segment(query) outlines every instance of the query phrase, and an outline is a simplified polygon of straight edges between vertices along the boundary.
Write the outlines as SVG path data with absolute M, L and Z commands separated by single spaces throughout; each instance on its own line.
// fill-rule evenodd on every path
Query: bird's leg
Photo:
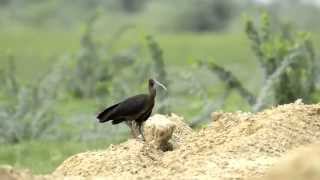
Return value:
M 137 136 L 135 132 L 135 130 L 133 126 L 133 122 L 131 121 L 125 121 L 125 122 L 130 129 L 131 130 L 131 134 L 135 139 Z
M 137 130 L 137 123 L 134 121 L 132 121 L 133 130 L 135 138 L 138 138 L 139 134 Z
M 142 131 L 142 125 L 144 124 L 140 124 L 140 122 L 138 126 L 139 132 L 141 135 L 143 141 L 145 141 L 145 139 L 144 135 Z

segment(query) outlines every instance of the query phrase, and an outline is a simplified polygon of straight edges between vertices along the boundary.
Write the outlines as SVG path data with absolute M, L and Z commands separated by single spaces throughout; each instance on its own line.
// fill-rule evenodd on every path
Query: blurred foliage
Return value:
M 118 0 L 122 8 L 125 12 L 133 13 L 136 12 L 141 11 L 147 2 L 147 0 Z
M 6 83 L 2 87 L 2 91 L 6 96 L 6 101 L 0 104 L 0 143 L 18 143 L 26 140 L 47 139 L 57 139 L 63 136 L 59 130 L 58 132 L 58 127 L 62 120 L 58 117 L 53 108 L 53 104 L 57 94 L 56 93 L 62 80 L 62 76 L 57 75 L 55 71 L 50 72 L 44 76 L 44 78 L 27 86 L 23 86 L 18 83 L 15 72 L 15 66 L 12 55 L 9 59 L 8 71 L 2 74 L 2 77 Z
M 0 4 L 1 6 L 5 6 L 11 1 L 9 0 L 0 0 Z
M 16 75 L 16 69 L 15 60 L 12 54 L 8 54 L 7 63 L 7 68 L 3 69 L 0 70 L 0 79 L 3 85 L 0 87 L 2 91 L 4 91 L 5 94 L 9 96 L 13 96 L 17 94 L 18 94 L 19 88 L 19 87 Z
M 308 29 L 308 31 L 319 30 L 320 27 L 318 22 L 318 18 L 317 18 L 320 14 L 319 6 L 316 1 L 294 0 L 282 0 L 280 1 L 273 1 L 269 4 L 263 7 L 263 8 L 267 10 L 274 21 L 281 23 L 294 22 L 297 27 L 301 27 L 304 29 Z
M 103 149 L 107 147 L 112 143 L 119 143 L 125 140 L 121 139 L 119 140 L 115 140 L 112 142 L 104 140 L 96 141 L 83 142 L 63 141 L 34 140 L 30 141 L 22 142 L 18 144 L 10 145 L 12 144 L 1 144 L 0 153 L 0 164 L 8 164 L 18 168 L 22 168 L 24 169 L 27 167 L 32 170 L 33 173 L 38 174 L 46 174 L 50 173 L 60 164 L 68 157 L 75 154 L 93 149 Z
M 115 75 L 119 73 L 123 69 L 133 64 L 135 59 L 134 52 L 126 53 L 111 53 L 110 49 L 112 49 L 114 44 L 127 30 L 131 28 L 129 25 L 121 27 L 120 29 L 113 34 L 111 39 L 104 43 L 95 40 L 94 37 L 94 26 L 99 16 L 99 11 L 96 11 L 93 15 L 88 18 L 85 25 L 85 31 L 82 36 L 80 44 L 81 44 L 80 50 L 77 52 L 72 64 L 70 71 L 72 72 L 69 80 L 67 84 L 70 93 L 71 92 L 75 98 L 95 98 L 107 96 L 111 93 L 112 89 L 110 85 Z M 136 51 L 135 47 L 130 49 L 133 51 Z
M 246 26 L 246 30 L 248 37 L 252 42 L 252 48 L 257 57 L 260 64 L 264 71 L 266 81 L 272 74 L 274 74 L 288 56 L 294 53 L 299 53 L 295 56 L 291 56 L 292 62 L 289 63 L 285 70 L 276 80 L 272 88 L 275 98 L 274 97 L 275 104 L 283 104 L 292 102 L 301 97 L 306 102 L 312 102 L 311 96 L 315 91 L 315 87 L 316 67 L 314 49 L 308 33 L 300 33 L 295 31 L 286 25 L 278 30 L 272 28 L 268 14 L 261 15 L 261 24 L 259 28 L 254 25 L 253 21 L 248 20 Z
M 71 78 L 68 83 L 70 90 L 75 97 L 82 98 L 86 98 L 93 97 L 97 95 L 97 91 L 101 91 L 103 90 L 107 92 L 107 88 L 102 88 L 101 86 L 97 88 L 96 85 L 102 82 L 106 83 L 110 78 L 108 68 L 102 64 L 102 60 L 98 53 L 100 47 L 94 41 L 92 36 L 94 24 L 98 16 L 98 13 L 96 13 L 87 20 L 85 28 L 85 32 L 81 38 L 81 47 L 75 59 L 76 62 Z
M 147 38 L 149 49 L 151 53 L 154 66 L 153 64 L 153 67 L 155 76 L 154 78 L 164 84 L 165 84 L 166 88 L 168 89 L 170 85 L 168 79 L 165 64 L 163 57 L 163 52 L 159 45 L 158 44 L 153 38 L 152 36 L 147 36 Z M 164 114 L 169 112 L 170 111 L 168 101 L 168 97 L 169 95 L 167 91 L 165 92 L 162 90 L 161 90 L 157 92 L 160 106 L 158 110 L 160 114 L 161 113 Z
M 236 13 L 236 6 L 234 1 L 208 0 L 192 0 L 187 3 L 183 5 L 184 1 L 180 1 L 180 8 L 182 8 L 178 13 L 176 21 L 176 25 L 175 25 L 178 30 L 187 31 L 203 32 L 210 31 L 220 31 L 225 29 L 230 23 L 233 17 Z
M 85 149 L 88 143 L 103 140 L 106 144 L 118 142 L 128 137 L 127 129 L 123 125 L 98 124 L 94 115 L 104 108 L 129 96 L 147 91 L 147 79 L 154 77 L 170 88 L 168 92 L 160 90 L 154 112 L 173 112 L 183 116 L 194 126 L 209 120 L 211 112 L 222 109 L 226 111 L 245 110 L 258 110 L 276 102 L 278 98 L 282 102 L 302 97 L 308 102 L 319 99 L 319 86 L 320 78 L 313 78 L 318 70 L 314 68 L 317 59 L 309 35 L 305 33 L 298 33 L 287 25 L 279 25 L 287 21 L 292 22 L 310 30 L 317 30 L 319 7 L 295 0 L 275 1 L 264 4 L 253 1 L 192 0 L 187 2 L 183 0 L 172 1 L 168 0 L 157 1 L 135 0 L 82 0 L 74 1 L 52 0 L 47 1 L 35 0 L 26 1 L 16 0 L 0 0 L 0 61 L 0 81 L 4 83 L 0 87 L 0 141 L 1 145 L 0 162 L 20 166 L 29 166 L 37 172 L 49 172 L 67 156 Z M 247 22 L 247 34 L 249 41 L 243 32 L 240 17 L 243 12 L 255 18 Z M 253 20 L 261 13 L 261 8 L 267 8 L 272 18 L 272 23 L 266 15 L 260 21 L 260 25 Z M 313 38 L 315 47 L 319 48 L 319 36 L 317 32 Z M 198 66 L 196 59 L 204 60 L 202 66 Z M 68 141 L 59 145 L 56 139 Z M 8 51 L 13 52 L 4 58 L 3 54 Z M 22 142 L 32 140 L 43 140 L 38 142 Z M 87 148 L 102 147 L 99 144 Z M 153 37 L 144 38 L 150 33 Z M 45 165 L 42 159 L 48 159 Z M 48 143 L 51 139 L 56 140 Z
M 172 1 L 166 0 L 158 1 L 136 0 L 80 0 L 74 1 L 52 0 L 45 1 L 33 0 L 26 1 L 18 0 L 2 0 L 0 3 L 1 12 L 0 23 L 4 22 L 10 19 L 10 23 L 18 22 L 27 26 L 37 27 L 60 28 L 76 28 L 91 14 L 98 9 L 102 10 L 104 18 L 111 20 L 117 19 L 116 25 L 127 22 L 133 22 L 142 26 L 149 27 L 155 27 L 162 31 L 164 27 L 166 30 L 202 32 L 213 31 L 221 31 L 234 27 L 229 25 L 236 24 L 238 32 L 240 29 L 239 16 L 244 12 L 255 15 L 260 12 L 258 8 L 268 9 L 271 15 L 280 22 L 294 22 L 301 27 L 312 29 L 319 29 L 316 16 L 320 14 L 319 8 L 312 3 L 301 0 L 270 1 L 270 3 L 262 3 L 258 1 L 242 1 L 230 0 L 226 1 L 216 0 L 191 0 L 187 1 L 181 0 Z
M 213 62 L 206 62 L 198 61 L 199 65 L 205 66 L 210 69 L 210 71 L 216 74 L 222 82 L 223 80 L 226 85 L 226 87 L 227 91 L 236 90 L 237 90 L 242 97 L 248 102 L 248 104 L 252 105 L 256 102 L 256 98 L 254 94 L 253 94 L 245 88 L 241 82 L 232 72 L 227 70 L 221 66 Z
M 308 34 L 306 33 L 298 33 L 287 26 L 279 26 L 282 28 L 276 29 L 272 29 L 268 14 L 264 13 L 261 17 L 261 24 L 260 28 L 257 28 L 252 20 L 248 20 L 246 24 L 246 32 L 249 39 L 252 43 L 252 50 L 258 58 L 258 61 L 262 68 L 264 75 L 263 85 L 260 89 L 260 92 L 256 95 L 250 92 L 236 76 L 230 71 L 219 65 L 214 62 L 198 61 L 199 64 L 207 68 L 216 75 L 217 75 L 219 79 L 225 83 L 226 90 L 222 99 L 223 103 L 212 103 L 209 107 L 221 107 L 229 96 L 231 90 L 236 90 L 242 98 L 246 100 L 251 107 L 253 111 L 259 111 L 271 104 L 281 104 L 290 103 L 300 98 L 307 103 L 315 101 L 314 96 L 316 92 L 316 73 L 319 69 L 318 64 L 316 64 L 316 58 L 313 45 Z M 196 126 L 205 121 L 198 118 L 191 122 L 191 126 Z M 209 115 L 209 111 L 204 113 Z

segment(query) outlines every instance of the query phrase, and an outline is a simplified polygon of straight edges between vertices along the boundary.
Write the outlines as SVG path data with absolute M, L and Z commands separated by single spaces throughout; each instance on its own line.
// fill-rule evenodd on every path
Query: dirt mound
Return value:
M 104 151 L 88 152 L 78 154 L 69 158 L 63 164 L 59 166 L 53 174 L 61 174 L 65 176 L 72 175 L 77 175 L 86 177 L 99 175 L 104 176 L 121 178 L 130 177 L 134 175 L 138 175 L 147 168 L 160 166 L 160 161 L 164 154 L 161 150 L 155 149 L 151 146 L 138 140 L 134 139 L 131 139 L 126 142 L 119 145 L 111 145 L 108 149 Z M 173 140 L 177 147 L 184 142 L 187 137 L 187 135 L 192 133 L 192 129 L 184 123 L 182 118 L 173 114 L 167 118 L 176 124 L 175 131 L 173 135 Z M 163 117 L 160 115 L 155 115 L 153 118 L 158 116 L 160 120 Z
M 30 171 L 26 170 L 19 170 L 19 171 L 14 169 L 10 166 L 0 166 L 0 179 L 3 180 L 21 180 L 21 179 L 25 180 L 34 179 L 34 178 Z
M 320 143 L 320 105 L 305 105 L 298 102 L 293 104 L 283 105 L 255 114 L 239 112 L 229 113 L 216 112 L 212 114 L 213 123 L 198 132 L 194 132 L 183 122 L 183 118 L 173 114 L 167 117 L 156 115 L 151 118 L 166 118 L 175 123 L 175 130 L 170 141 L 174 146 L 174 150 L 164 152 L 147 143 L 137 140 L 131 139 L 119 145 L 111 145 L 105 150 L 81 153 L 68 158 L 57 168 L 53 174 L 41 176 L 34 176 L 28 171 L 18 171 L 8 167 L 0 168 L 0 179 L 9 180 L 21 179 L 28 180 L 78 179 L 175 179 L 179 178 L 186 179 L 246 179 L 250 177 L 257 178 L 264 176 L 264 180 L 279 179 L 283 180 L 290 179 L 309 180 L 320 179 L 320 144 L 301 148 L 308 144 Z M 275 164 L 279 164 L 272 168 Z
M 207 179 L 245 179 L 249 177 L 262 175 L 276 162 L 291 149 L 315 142 L 319 142 L 320 138 L 320 105 L 305 105 L 297 102 L 293 104 L 284 105 L 255 114 L 238 112 L 236 113 L 212 113 L 213 123 L 206 128 L 196 133 L 192 133 L 190 129 L 182 122 L 182 118 L 175 115 L 168 117 L 172 121 L 176 122 L 177 126 L 172 139 L 179 144 L 173 151 L 163 152 L 139 141 L 132 139 L 119 145 L 111 145 L 108 149 L 103 151 L 89 152 L 78 154 L 69 158 L 56 169 L 53 175 L 90 177 L 93 176 L 107 176 L 111 179 L 135 178 L 148 179 L 152 178 L 157 179 L 188 178 Z
M 315 145 L 310 145 L 306 147 L 300 148 L 292 152 L 288 155 L 281 159 L 279 163 L 273 168 L 267 174 L 262 180 L 320 180 L 320 144 L 313 144 Z

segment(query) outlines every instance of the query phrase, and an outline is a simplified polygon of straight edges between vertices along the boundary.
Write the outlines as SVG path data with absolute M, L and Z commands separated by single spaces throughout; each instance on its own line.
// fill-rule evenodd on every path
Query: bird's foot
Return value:
M 145 141 L 145 139 L 144 134 L 142 130 L 142 126 L 140 125 L 138 129 L 142 140 Z
M 139 135 L 139 137 L 138 135 L 136 139 L 139 141 L 145 142 L 145 139 L 143 135 Z

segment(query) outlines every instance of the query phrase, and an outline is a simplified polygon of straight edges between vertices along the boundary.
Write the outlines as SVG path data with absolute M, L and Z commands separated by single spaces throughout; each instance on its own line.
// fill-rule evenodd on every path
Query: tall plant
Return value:
M 75 60 L 76 61 L 74 70 L 73 75 L 69 83 L 70 83 L 69 87 L 71 88 L 71 91 L 75 97 L 84 98 L 89 97 L 93 97 L 96 93 L 96 85 L 99 80 L 99 76 L 98 78 L 99 73 L 97 70 L 100 65 L 100 58 L 98 54 L 98 46 L 94 41 L 92 36 L 93 26 L 97 18 L 97 14 L 94 14 L 87 20 L 85 28 L 86 28 L 84 33 L 81 39 L 81 48 Z M 105 73 L 108 74 L 107 70 Z
M 273 84 L 272 90 L 275 97 L 275 104 L 282 104 L 289 103 L 301 97 L 305 102 L 311 102 L 312 100 L 311 96 L 315 91 L 315 73 L 316 69 L 315 56 L 313 45 L 310 39 L 310 35 L 307 33 L 296 32 L 287 25 L 282 25 L 280 29 L 276 29 L 271 23 L 268 14 L 262 14 L 260 26 L 255 25 L 252 20 L 248 20 L 246 24 L 246 32 L 248 37 L 252 44 L 252 49 L 256 56 L 263 70 L 266 82 L 270 78 L 285 61 L 290 61 L 278 77 Z
M 163 52 L 159 45 L 158 44 L 153 38 L 152 36 L 147 36 L 148 45 L 150 52 L 152 56 L 153 64 L 153 69 L 155 76 L 155 78 L 161 82 L 166 85 L 167 88 L 169 88 L 169 81 L 167 75 L 165 63 L 164 64 Z M 159 94 L 160 105 L 159 110 L 160 113 L 165 113 L 169 111 L 168 98 L 169 95 L 168 92 L 164 92 L 162 90 Z
M 258 25 L 250 19 L 246 21 L 246 33 L 251 43 L 251 47 L 261 67 L 263 74 L 263 84 L 258 94 L 251 93 L 243 84 L 232 72 L 227 70 L 223 67 L 213 62 L 208 62 L 198 61 L 199 64 L 204 66 L 216 75 L 222 81 L 226 84 L 226 92 L 230 92 L 232 90 L 236 90 L 251 107 L 253 111 L 259 111 L 271 104 L 283 104 L 292 102 L 300 98 L 307 102 L 312 102 L 314 93 L 316 92 L 316 71 L 318 67 L 316 63 L 316 58 L 311 38 L 309 33 L 305 33 L 297 32 L 287 25 L 281 25 L 276 28 L 271 22 L 268 14 L 262 14 L 260 21 L 260 25 Z M 201 120 L 193 122 L 193 126 L 199 124 Z M 228 94 L 224 94 L 222 101 L 225 101 Z
M 61 72 L 62 68 L 60 66 L 54 68 L 39 81 L 33 84 L 26 85 L 18 84 L 15 71 L 8 71 L 2 74 L 6 82 L 11 82 L 4 85 L 2 93 L 6 94 L 9 99 L 4 103 L 0 104 L 0 143 L 18 143 L 25 140 L 44 139 L 52 139 L 59 138 L 63 134 L 58 127 L 61 121 L 61 120 L 55 112 L 53 107 L 57 94 L 59 86 L 64 76 Z M 10 61 L 8 68 L 14 70 L 15 66 L 14 62 Z M 12 91 L 12 86 L 14 80 L 16 85 L 15 91 Z

